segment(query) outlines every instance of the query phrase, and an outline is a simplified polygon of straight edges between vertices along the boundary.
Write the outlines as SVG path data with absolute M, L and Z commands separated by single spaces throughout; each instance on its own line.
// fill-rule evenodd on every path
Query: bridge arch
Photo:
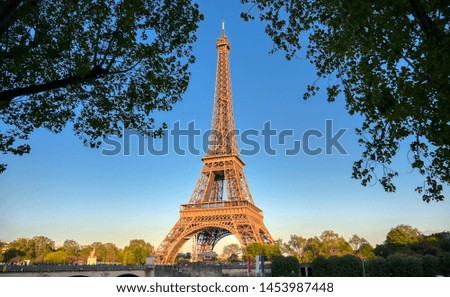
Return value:
M 126 274 L 117 275 L 117 277 L 138 277 L 138 275 L 131 273 L 124 273 Z

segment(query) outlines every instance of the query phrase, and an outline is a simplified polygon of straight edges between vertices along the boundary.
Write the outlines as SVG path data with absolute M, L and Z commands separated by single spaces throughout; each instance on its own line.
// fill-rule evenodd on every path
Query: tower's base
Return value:
M 156 251 L 156 260 L 158 264 L 170 264 L 174 263 L 178 253 L 185 243 L 195 236 L 196 246 L 195 254 L 211 252 L 217 242 L 224 237 L 234 234 L 244 249 L 250 244 L 254 242 L 268 244 L 273 243 L 273 239 L 264 225 L 262 211 L 253 204 L 246 201 L 223 201 L 207 203 L 189 204 L 181 205 L 180 218 L 161 244 Z

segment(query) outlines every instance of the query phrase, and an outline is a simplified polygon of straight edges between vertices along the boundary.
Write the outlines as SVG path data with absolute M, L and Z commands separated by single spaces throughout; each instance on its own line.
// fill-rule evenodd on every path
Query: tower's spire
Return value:
M 217 39 L 216 46 L 218 50 L 218 56 L 214 105 L 213 115 L 207 155 L 222 155 L 226 154 L 231 155 L 238 155 L 237 141 L 235 135 L 235 128 L 232 101 L 231 81 L 230 74 L 229 52 L 231 47 L 228 39 L 224 34 L 224 22 L 222 22 L 222 36 Z

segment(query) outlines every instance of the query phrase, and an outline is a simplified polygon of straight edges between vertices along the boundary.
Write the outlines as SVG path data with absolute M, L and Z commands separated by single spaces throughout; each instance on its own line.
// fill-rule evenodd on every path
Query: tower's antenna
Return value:
M 222 36 L 225 36 L 225 24 L 223 20 L 222 23 Z

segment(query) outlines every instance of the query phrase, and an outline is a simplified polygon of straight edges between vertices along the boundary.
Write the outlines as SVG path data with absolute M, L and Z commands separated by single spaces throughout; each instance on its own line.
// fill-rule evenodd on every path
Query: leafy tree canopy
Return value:
M 100 262 L 118 262 L 119 258 L 119 250 L 116 246 L 116 245 L 112 243 L 107 243 L 95 242 L 90 245 L 90 249 L 93 250 L 95 249 L 95 255 Z
M 366 276 L 377 277 L 382 277 L 389 276 L 388 268 L 386 259 L 382 257 L 377 257 L 366 262 L 365 266 L 366 272 Z
M 25 238 L 17 238 L 17 239 L 10 243 L 8 247 L 8 250 L 13 251 L 17 251 L 16 253 L 26 257 L 31 260 L 32 254 L 32 247 L 33 243 L 31 239 Z
M 4 261 L 7 262 L 11 261 L 14 262 L 19 262 L 23 260 L 35 260 L 41 263 L 44 261 L 44 256 L 49 253 L 55 251 L 55 242 L 49 238 L 44 236 L 36 236 L 31 239 L 27 238 L 18 238 L 9 244 L 8 248 L 5 252 L 4 257 Z
M 30 151 L 30 147 L 25 141 L 36 128 L 44 128 L 55 133 L 60 132 L 69 122 L 73 123 L 73 131 L 87 146 L 98 147 L 106 134 L 120 135 L 123 128 L 136 130 L 148 136 L 159 136 L 166 124 L 156 124 L 151 116 L 154 111 L 168 111 L 181 97 L 187 87 L 190 75 L 187 67 L 195 61 L 191 45 L 196 39 L 194 33 L 203 17 L 198 10 L 198 5 L 189 0 L 176 0 L 172 1 L 154 0 L 121 1 L 111 0 L 100 1 L 74 0 L 49 1 L 8 0 L 0 2 L 0 91 L 0 152 L 21 155 Z M 7 164 L 0 164 L 0 173 L 5 170 Z
M 40 258 L 40 262 L 43 262 L 44 259 L 43 259 L 46 254 L 55 250 L 55 242 L 51 239 L 45 236 L 35 236 L 31 239 L 30 244 L 31 242 L 32 257 L 36 259 Z
M 63 250 L 70 256 L 77 256 L 81 250 L 81 246 L 74 240 L 65 240 L 63 244 Z
M 374 253 L 379 256 L 387 257 L 391 255 L 409 255 L 416 256 L 431 255 L 438 256 L 450 251 L 450 233 L 447 231 L 424 236 L 419 230 L 408 225 L 400 225 L 391 229 L 387 235 L 384 243 L 375 247 Z
M 45 255 L 44 259 L 44 263 L 55 264 L 63 264 L 68 263 L 67 260 L 67 253 L 64 251 L 57 251 L 55 252 L 51 252 Z
M 304 251 L 307 243 L 307 239 L 297 235 L 292 235 L 291 234 L 290 239 L 287 243 L 281 243 L 280 241 L 280 245 L 282 252 L 295 257 L 300 260 L 305 260 L 302 257 Z
M 272 276 L 275 277 L 290 277 L 299 276 L 300 272 L 300 264 L 297 258 L 293 256 L 283 257 L 285 256 L 274 256 L 272 262 Z
M 123 255 L 123 264 L 145 264 L 147 256 L 154 253 L 154 247 L 150 244 L 141 239 L 134 239 L 130 241 L 129 245 L 124 248 Z
M 240 245 L 235 243 L 231 243 L 233 244 L 229 244 L 223 247 L 222 256 L 224 259 L 228 259 L 234 255 L 238 255 L 242 253 L 242 251 Z
M 320 236 L 320 254 L 326 257 L 329 256 L 338 256 L 348 254 L 352 252 L 352 249 L 349 243 L 341 236 L 335 232 L 330 230 L 325 230 Z
M 357 250 L 356 255 L 357 256 L 363 259 L 372 259 L 376 257 L 374 252 L 374 248 L 369 243 L 365 243 Z
M 349 243 L 341 236 L 335 232 L 330 230 L 325 230 L 319 237 L 315 236 L 311 238 L 307 239 L 297 235 L 291 235 L 290 240 L 286 243 L 279 242 L 282 252 L 288 255 L 296 257 L 301 263 L 310 263 L 318 257 L 328 258 L 331 256 L 340 256 L 352 253 L 352 249 Z M 360 248 L 354 252 L 357 254 L 360 252 Z M 362 237 L 361 240 L 365 240 Z
M 275 244 L 252 243 L 245 249 L 244 254 L 244 259 L 246 259 L 246 257 L 251 256 L 253 261 L 255 260 L 256 256 L 260 255 L 264 255 L 266 260 L 270 261 L 276 256 L 281 256 L 281 251 L 279 246 Z
M 391 164 L 400 147 L 400 143 L 407 143 L 409 147 L 408 157 L 412 167 L 424 176 L 424 183 L 417 186 L 416 190 L 426 202 L 433 200 L 440 201 L 444 199 L 443 186 L 450 184 L 450 93 L 449 81 L 450 69 L 449 7 L 447 1 L 425 0 L 372 1 L 356 0 L 241 0 L 241 2 L 254 4 L 247 13 L 241 13 L 245 20 L 254 19 L 254 6 L 260 11 L 259 19 L 268 23 L 265 30 L 274 42 L 274 51 L 285 50 L 287 60 L 294 58 L 301 49 L 306 46 L 305 56 L 317 67 L 318 79 L 326 79 L 328 101 L 335 101 L 342 92 L 345 97 L 347 108 L 350 114 L 360 113 L 364 119 L 361 129 L 357 129 L 360 144 L 365 148 L 361 159 L 354 163 L 352 177 L 360 180 L 363 185 L 379 182 L 388 193 L 396 190 L 393 180 L 398 174 Z M 303 95 L 305 99 L 315 95 L 319 88 L 314 82 Z
M 351 239 L 350 237 L 349 243 L 353 250 L 356 251 L 360 249 L 363 245 L 368 243 L 368 241 L 364 238 L 357 236 L 359 235 L 354 234 L 352 237 Z
M 391 229 L 387 235 L 385 243 L 386 242 L 387 244 L 391 244 L 406 245 L 416 243 L 421 239 L 422 235 L 419 230 L 408 225 L 400 225 L 396 227 Z

